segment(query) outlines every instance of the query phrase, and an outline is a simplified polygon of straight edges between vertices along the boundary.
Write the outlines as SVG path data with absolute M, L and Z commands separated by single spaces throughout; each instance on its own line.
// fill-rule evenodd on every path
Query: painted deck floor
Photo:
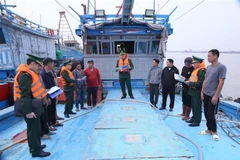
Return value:
M 47 145 L 45 151 L 50 151 L 52 156 L 40 159 L 53 160 L 62 160 L 67 159 L 71 160 L 92 159 L 159 159 L 163 160 L 167 159 L 172 160 L 198 159 L 198 153 L 196 147 L 186 140 L 179 137 L 173 132 L 176 131 L 194 140 L 203 149 L 203 158 L 206 160 L 216 159 L 217 160 L 224 160 L 228 159 L 235 160 L 240 160 L 240 146 L 229 138 L 218 126 L 220 139 L 219 141 L 213 141 L 211 135 L 199 135 L 198 132 L 205 129 L 205 121 L 203 121 L 199 127 L 192 128 L 188 126 L 186 122 L 182 121 L 179 117 L 169 116 L 164 120 L 162 120 L 163 115 L 146 104 L 137 102 L 115 101 L 106 101 L 102 106 L 90 113 L 70 121 L 64 123 L 64 127 L 58 127 L 55 135 L 51 135 L 51 139 L 42 141 L 42 143 Z M 11 116 L 0 121 L 0 149 L 7 145 L 12 143 L 12 137 L 26 128 L 25 122 L 13 116 Z M 20 143 L 6 150 L 2 153 L 2 160 L 25 160 L 32 159 L 27 143 Z M 106 99 L 119 99 L 121 95 L 120 90 L 110 90 Z M 175 115 L 181 112 L 181 98 L 176 96 L 174 112 L 169 113 Z M 148 101 L 148 95 L 141 94 L 137 89 L 133 91 L 136 100 Z M 58 113 L 62 116 L 64 105 L 58 104 Z M 83 113 L 87 111 L 79 111 L 78 115 Z M 158 107 L 160 107 L 161 101 L 161 96 L 159 102 Z

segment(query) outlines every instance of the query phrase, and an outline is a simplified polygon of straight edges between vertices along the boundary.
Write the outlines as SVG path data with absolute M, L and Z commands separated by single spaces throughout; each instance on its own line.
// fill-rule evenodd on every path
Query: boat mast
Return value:
M 153 0 L 153 10 L 155 10 L 155 0 Z

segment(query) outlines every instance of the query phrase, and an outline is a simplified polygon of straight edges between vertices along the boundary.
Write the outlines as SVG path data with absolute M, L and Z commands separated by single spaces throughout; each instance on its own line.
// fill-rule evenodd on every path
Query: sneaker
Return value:
M 130 96 L 131 99 L 134 99 L 134 96 Z
M 159 110 L 164 110 L 165 108 L 166 107 L 163 107 L 159 108 Z
M 173 108 L 170 108 L 169 111 L 172 112 L 173 110 Z
M 79 108 L 76 108 L 76 112 L 79 112 Z

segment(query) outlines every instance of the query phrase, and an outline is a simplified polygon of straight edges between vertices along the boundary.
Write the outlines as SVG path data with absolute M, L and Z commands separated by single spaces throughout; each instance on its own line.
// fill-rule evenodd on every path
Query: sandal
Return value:
M 55 127 L 59 126 L 63 126 L 63 124 L 58 122 L 57 120 L 55 124 L 52 125 Z
M 199 134 L 204 135 L 212 134 L 211 133 L 211 132 L 204 130 L 205 131 L 200 131 Z
M 53 126 L 49 126 L 49 130 L 52 131 L 56 131 L 57 129 Z
M 213 140 L 218 141 L 219 140 L 219 136 L 217 134 L 213 134 Z

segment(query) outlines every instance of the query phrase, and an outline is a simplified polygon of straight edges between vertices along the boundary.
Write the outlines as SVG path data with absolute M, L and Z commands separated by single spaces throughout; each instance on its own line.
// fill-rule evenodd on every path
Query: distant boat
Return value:
M 58 34 L 60 38 L 57 43 L 56 46 L 57 59 L 59 60 L 70 59 L 80 61 L 84 60 L 83 59 L 83 53 L 82 53 L 80 45 L 75 38 L 75 36 L 74 36 L 64 11 L 60 11 L 62 12 L 59 12 L 60 16 L 58 30 Z
M 7 84 L 11 86 L 7 88 L 11 88 L 12 86 L 13 79 L 16 73 L 16 68 L 22 63 L 26 63 L 27 58 L 27 54 L 32 54 L 39 57 L 50 57 L 56 60 L 55 41 L 60 37 L 56 34 L 56 30 L 42 26 L 27 19 L 15 13 L 8 9 L 8 8 L 12 7 L 16 7 L 13 5 L 4 5 L 0 4 L 0 64 L 0 78 L 1 82 L 9 82 L 7 83 L 0 83 L 0 88 L 5 88 Z M 6 98 L 0 100 L 0 109 L 9 105 L 8 100 L 9 95 L 5 96 L 1 96 Z M 9 92 L 4 91 L 0 94 L 9 94 Z

